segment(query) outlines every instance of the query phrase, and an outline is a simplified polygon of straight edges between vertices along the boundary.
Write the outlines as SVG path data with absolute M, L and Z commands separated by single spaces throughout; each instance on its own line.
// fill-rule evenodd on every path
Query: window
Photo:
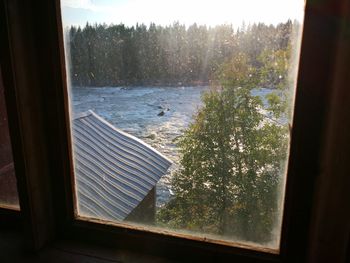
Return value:
M 110 221 L 145 227 L 153 231 L 164 229 L 170 232 L 181 233 L 189 238 L 201 236 L 212 242 L 239 242 L 243 244 L 253 244 L 260 249 L 268 248 L 278 252 L 279 248 L 290 134 L 303 12 L 304 1 L 287 1 L 282 5 L 277 1 L 261 4 L 261 1 L 242 1 L 233 5 L 232 1 L 204 2 L 200 5 L 195 1 L 161 3 L 157 1 L 119 1 L 87 4 L 76 1 L 62 1 L 62 7 L 69 86 L 76 200 L 77 215 L 81 218 Z M 262 15 L 252 14 L 251 5 L 261 6 Z
M 325 202 L 312 199 L 316 187 L 315 178 L 327 178 L 332 182 L 341 180 L 320 173 L 320 164 L 324 152 L 322 144 L 330 138 L 335 138 L 326 133 L 327 118 L 326 112 L 332 113 L 339 107 L 329 102 L 333 77 L 330 73 L 339 68 L 333 59 L 341 26 L 338 22 L 330 19 L 330 10 L 340 13 L 343 2 L 311 2 L 307 7 L 301 55 L 301 60 L 292 136 L 286 195 L 286 202 L 282 230 L 280 255 L 272 255 L 269 250 L 255 252 L 250 247 L 234 243 L 234 247 L 208 243 L 206 239 L 190 240 L 180 234 L 176 235 L 168 232 L 156 233 L 144 228 L 121 223 L 117 224 L 74 218 L 72 207 L 73 201 L 70 178 L 69 141 L 71 137 L 66 135 L 67 128 L 64 89 L 65 79 L 60 54 L 62 50 L 60 33 L 59 4 L 55 5 L 51 2 L 39 3 L 35 1 L 22 4 L 15 1 L 1 1 L 0 16 L 1 38 L 1 65 L 7 90 L 17 91 L 9 103 L 11 119 L 18 129 L 12 129 L 11 134 L 15 139 L 13 150 L 16 162 L 16 175 L 18 179 L 22 215 L 26 219 L 27 227 L 33 238 L 32 243 L 37 249 L 51 242 L 54 235 L 56 239 L 97 240 L 113 245 L 135 248 L 140 252 L 161 254 L 167 257 L 184 258 L 190 253 L 192 259 L 235 259 L 239 262 L 259 261 L 303 262 L 311 252 L 308 248 L 308 238 L 312 239 L 312 244 L 320 244 L 317 238 L 311 238 L 310 232 L 331 236 L 329 231 L 320 231 L 323 224 L 311 224 L 311 210 L 326 212 Z M 345 245 L 332 237 L 331 253 L 327 249 L 317 250 L 318 254 L 341 255 L 333 252 Z M 335 85 L 336 90 L 340 89 L 346 85 Z M 338 164 L 329 167 L 341 169 Z M 315 41 L 323 44 L 315 46 Z M 347 198 L 337 204 L 337 208 Z M 16 85 L 10 83 L 11 77 Z M 332 223 L 338 222 L 334 217 Z M 337 197 L 333 191 L 331 196 Z
M 19 209 L 19 202 L 18 197 L 16 180 L 10 139 L 8 127 L 8 120 L 5 102 L 4 93 L 4 89 L 1 72 L 0 70 L 0 207 L 12 209 L 17 210 Z

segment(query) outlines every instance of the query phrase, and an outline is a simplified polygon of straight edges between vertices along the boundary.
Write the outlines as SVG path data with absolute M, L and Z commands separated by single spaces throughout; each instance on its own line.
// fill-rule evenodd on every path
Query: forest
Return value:
M 97 24 L 91 25 L 87 23 L 84 28 L 71 26 L 68 31 L 68 44 L 71 61 L 71 81 L 73 86 L 184 86 L 209 85 L 214 78 L 215 72 L 235 54 L 242 53 L 246 54 L 253 66 L 258 68 L 262 66 L 259 57 L 265 50 L 284 50 L 288 48 L 288 44 L 292 35 L 299 26 L 298 21 L 289 21 L 275 25 L 267 25 L 263 23 L 244 25 L 236 29 L 231 25 L 220 25 L 213 27 L 194 24 L 188 27 L 177 22 L 167 26 L 152 24 L 148 26 L 141 24 L 129 27 L 122 24 L 115 25 Z

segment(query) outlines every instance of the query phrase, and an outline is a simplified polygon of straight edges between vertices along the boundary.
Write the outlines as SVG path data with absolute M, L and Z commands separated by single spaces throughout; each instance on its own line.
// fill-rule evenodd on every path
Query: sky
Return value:
M 198 0 L 61 0 L 63 23 L 65 26 L 76 25 L 84 26 L 86 22 L 93 23 L 120 24 L 121 23 L 130 26 L 142 23 L 148 25 L 152 22 L 161 25 L 169 25 L 176 21 L 188 26 L 194 23 L 212 26 L 220 24 L 231 24 L 235 27 L 241 26 L 243 22 L 246 24 L 257 22 L 263 22 L 267 24 L 276 24 L 280 22 L 284 22 L 289 19 L 302 21 L 303 17 L 304 4 L 304 0 Z

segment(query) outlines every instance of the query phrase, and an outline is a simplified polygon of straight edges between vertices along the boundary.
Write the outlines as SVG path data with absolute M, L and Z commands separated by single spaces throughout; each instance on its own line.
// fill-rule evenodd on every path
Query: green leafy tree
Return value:
M 240 53 L 222 66 L 218 74 L 218 84 L 203 96 L 204 105 L 197 113 L 193 123 L 187 130 L 179 142 L 181 156 L 181 167 L 179 171 L 173 178 L 172 183 L 175 196 L 158 214 L 159 220 L 171 227 L 222 235 L 233 236 L 239 239 L 260 242 L 270 242 L 279 211 L 278 190 L 281 183 L 288 143 L 288 126 L 270 120 L 281 113 L 276 110 L 268 113 L 261 98 L 252 94 L 259 83 L 258 79 L 262 74 L 253 67 L 245 54 Z

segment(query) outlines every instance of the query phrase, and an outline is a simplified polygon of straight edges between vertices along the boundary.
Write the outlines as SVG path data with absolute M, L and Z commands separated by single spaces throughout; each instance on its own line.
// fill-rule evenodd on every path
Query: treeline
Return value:
M 71 63 L 70 67 L 72 86 L 116 86 L 125 85 L 129 86 L 144 85 L 199 85 L 208 84 L 218 68 L 235 54 L 240 53 L 246 54 L 253 66 L 259 68 L 260 64 L 259 57 L 265 51 L 287 50 L 294 30 L 298 26 L 298 22 L 288 21 L 274 26 L 261 23 L 242 27 L 236 30 L 230 25 L 223 25 L 212 27 L 194 24 L 188 27 L 177 22 L 169 26 L 161 26 L 153 24 L 148 25 L 140 24 L 129 27 L 122 24 L 109 26 L 98 24 L 92 25 L 88 24 L 83 28 L 74 26 L 70 27 L 68 40 L 70 49 Z

